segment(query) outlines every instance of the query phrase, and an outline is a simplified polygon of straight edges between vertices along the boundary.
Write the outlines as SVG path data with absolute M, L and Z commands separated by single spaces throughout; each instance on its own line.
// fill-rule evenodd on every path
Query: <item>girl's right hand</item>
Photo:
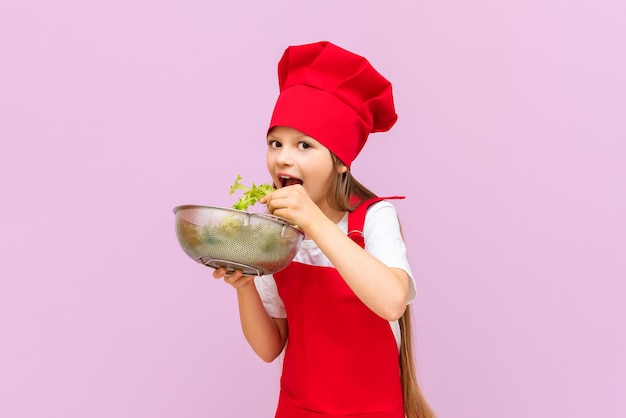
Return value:
M 231 273 L 227 273 L 225 268 L 222 267 L 217 269 L 213 272 L 213 278 L 218 279 L 224 278 L 224 282 L 228 284 L 237 289 L 240 289 L 249 285 L 254 282 L 254 276 L 243 275 L 242 270 L 237 270 Z

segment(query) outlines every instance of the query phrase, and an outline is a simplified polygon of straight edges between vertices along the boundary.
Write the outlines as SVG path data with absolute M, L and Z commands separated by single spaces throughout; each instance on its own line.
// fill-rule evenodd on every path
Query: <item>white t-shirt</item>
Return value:
M 415 281 L 408 262 L 405 243 L 401 235 L 399 223 L 395 207 L 389 201 L 382 201 L 371 205 L 367 212 L 363 229 L 366 251 L 391 268 L 398 268 L 404 270 L 409 276 L 409 289 L 408 302 L 409 304 L 416 298 L 416 290 Z M 272 275 L 255 277 L 255 284 L 267 312 L 274 318 L 287 318 L 283 302 L 278 293 L 275 281 Z M 313 240 L 305 239 L 295 257 L 294 261 L 304 264 L 319 266 L 334 267 L 328 259 L 317 246 Z M 400 331 L 398 321 L 392 321 L 390 324 L 399 348 L 400 342 Z M 347 235 L 348 222 L 348 213 L 336 225 Z

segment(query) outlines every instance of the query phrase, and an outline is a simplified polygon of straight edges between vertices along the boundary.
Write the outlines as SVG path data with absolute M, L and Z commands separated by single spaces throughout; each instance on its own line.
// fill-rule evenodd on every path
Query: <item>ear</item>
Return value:
M 342 164 L 337 170 L 339 174 L 343 174 L 343 173 L 347 172 L 348 168 L 347 166 Z

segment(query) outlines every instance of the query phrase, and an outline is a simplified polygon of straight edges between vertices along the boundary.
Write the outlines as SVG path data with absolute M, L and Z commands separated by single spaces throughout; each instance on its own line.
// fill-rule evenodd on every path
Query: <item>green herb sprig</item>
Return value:
M 233 195 L 236 191 L 241 190 L 245 193 L 243 195 L 231 208 L 245 211 L 259 201 L 266 195 L 273 191 L 273 187 L 270 183 L 265 183 L 258 186 L 253 183 L 249 188 L 241 184 L 242 177 L 239 174 L 234 184 L 230 188 L 230 195 Z

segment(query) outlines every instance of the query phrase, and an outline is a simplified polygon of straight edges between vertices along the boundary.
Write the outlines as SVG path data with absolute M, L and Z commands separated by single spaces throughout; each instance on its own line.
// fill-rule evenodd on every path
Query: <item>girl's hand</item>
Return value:
M 213 272 L 213 278 L 218 279 L 224 278 L 224 282 L 228 284 L 237 289 L 243 288 L 253 283 L 254 276 L 243 275 L 242 271 L 237 270 L 229 274 L 227 273 L 226 269 L 222 267 L 217 269 Z
M 298 225 L 299 228 L 306 233 L 309 226 L 315 224 L 316 219 L 324 218 L 326 217 L 319 207 L 309 196 L 305 189 L 300 185 L 293 185 L 277 189 L 263 198 L 259 203 L 266 204 L 268 209 L 271 214 L 284 218 L 294 225 Z

